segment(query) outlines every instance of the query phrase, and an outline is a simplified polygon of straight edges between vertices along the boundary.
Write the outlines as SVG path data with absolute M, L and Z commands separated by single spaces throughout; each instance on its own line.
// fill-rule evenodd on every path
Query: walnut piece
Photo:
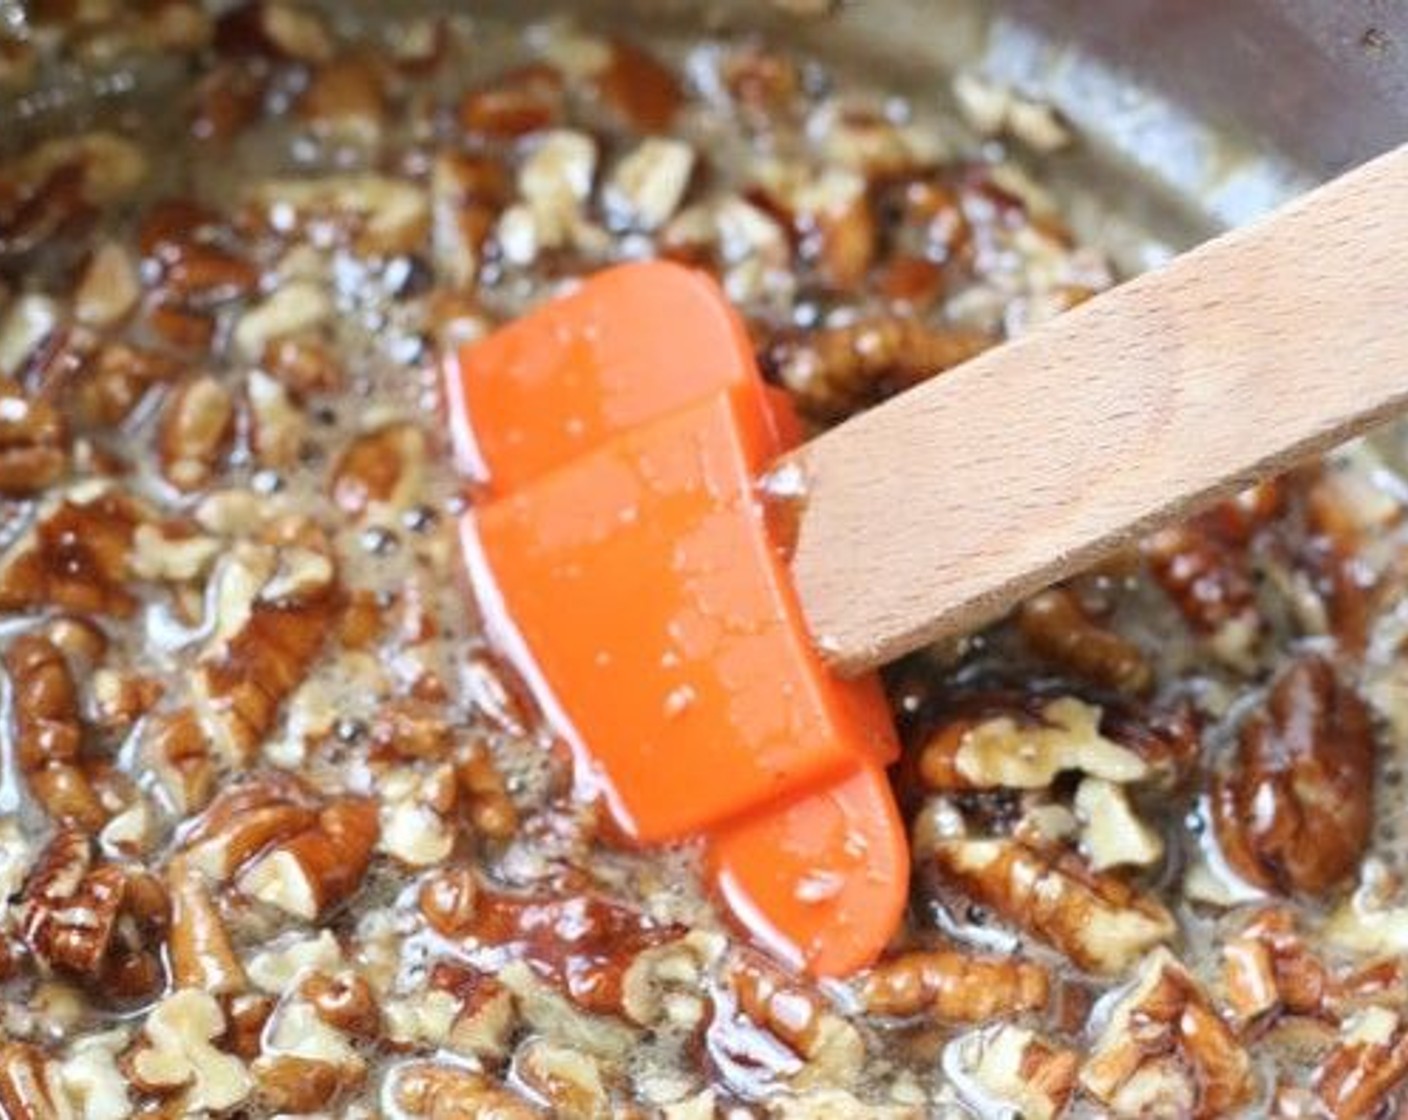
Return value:
M 1212 816 L 1219 845 L 1232 869 L 1249 883 L 1263 890 L 1320 894 L 1353 873 L 1368 844 L 1372 822 L 1372 790 L 1376 747 L 1367 709 L 1352 688 L 1340 680 L 1331 664 L 1316 656 L 1304 656 L 1290 665 L 1274 680 L 1265 709 L 1250 717 L 1241 729 L 1234 767 L 1216 778 L 1211 793 Z
M 144 1040 L 129 1056 L 126 1063 L 133 1082 L 140 1090 L 157 1094 L 180 1093 L 186 1114 L 231 1108 L 248 1098 L 255 1085 L 246 1067 L 238 1058 L 220 1051 L 213 1044 L 225 1031 L 225 1017 L 218 1002 L 208 993 L 193 989 L 179 989 L 157 1004 L 147 1016 L 143 1029 Z
M 911 950 L 881 961 L 858 981 L 858 994 L 866 1009 L 872 1014 L 897 1017 L 924 1015 L 948 1022 L 980 1023 L 991 1018 L 1045 1009 L 1051 988 L 1048 970 L 1040 964 L 1013 958 L 984 958 L 953 950 Z
M 1093 873 L 1074 853 L 1041 851 L 1017 840 L 952 837 L 939 840 L 932 854 L 945 881 L 1006 920 L 1059 950 L 1078 968 L 1101 974 L 1121 974 L 1176 932 L 1174 919 L 1160 903 L 1112 875 Z
M 1092 869 L 1097 873 L 1121 866 L 1147 867 L 1158 863 L 1164 852 L 1163 839 L 1139 817 L 1130 803 L 1124 787 L 1101 778 L 1086 777 L 1077 788 L 1073 806 L 1081 826 L 1080 847 Z
M 1107 1023 L 1080 1072 L 1081 1087 L 1118 1117 L 1184 1115 L 1200 1120 L 1212 1120 L 1229 1115 L 1248 1100 L 1253 1088 L 1250 1058 L 1185 969 L 1164 949 L 1150 953 L 1135 984 L 1111 1009 Z

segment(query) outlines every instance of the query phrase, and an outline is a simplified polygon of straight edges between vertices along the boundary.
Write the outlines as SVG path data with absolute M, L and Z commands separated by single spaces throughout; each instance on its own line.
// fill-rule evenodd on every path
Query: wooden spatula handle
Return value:
M 1408 403 L 1408 157 L 1408 146 L 1383 156 L 1251 226 L 1232 232 L 822 436 L 795 454 L 808 482 L 792 569 L 814 637 L 840 670 L 857 672 L 998 617 L 1020 599 L 1230 492 L 1362 431 Z

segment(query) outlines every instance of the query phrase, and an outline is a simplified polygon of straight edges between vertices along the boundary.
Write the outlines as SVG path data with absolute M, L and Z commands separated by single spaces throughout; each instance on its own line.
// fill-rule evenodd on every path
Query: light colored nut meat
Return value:
M 1097 873 L 1121 866 L 1147 867 L 1157 863 L 1164 854 L 1163 839 L 1136 814 L 1123 787 L 1103 779 L 1086 777 L 1075 792 L 1074 808 L 1081 825 L 1080 846 L 1092 869 Z
M 423 881 L 418 894 L 418 906 L 433 930 L 446 938 L 464 938 L 473 931 L 476 918 L 477 881 L 472 871 L 465 867 L 453 867 L 438 871 Z
M 543 1039 L 533 1039 L 524 1044 L 515 1055 L 514 1069 L 518 1077 L 551 1107 L 554 1115 L 569 1120 L 597 1120 L 612 1115 L 610 1101 L 596 1061 L 590 1056 Z
M 7 378 L 17 377 L 37 350 L 60 329 L 62 314 L 59 303 L 49 296 L 27 293 L 15 300 L 0 316 L 0 374 Z
M 290 940 L 285 938 L 250 956 L 247 963 L 247 972 L 251 981 L 262 991 L 278 994 L 291 990 L 301 977 L 314 972 L 334 973 L 343 966 L 343 956 L 339 942 L 329 930 L 323 929 L 314 936 L 300 936 Z
M 125 587 L 133 535 L 142 515 L 137 505 L 116 490 L 103 489 L 96 493 L 75 490 L 42 513 L 35 528 L 13 545 L 0 564 L 0 611 L 21 611 L 50 606 L 83 614 L 102 614 L 128 618 L 136 608 L 136 601 Z
M 446 859 L 454 848 L 455 832 L 449 817 L 456 803 L 456 789 L 453 768 L 443 765 L 422 774 L 410 768 L 397 768 L 384 775 L 378 783 L 380 831 L 378 849 L 413 868 L 431 867 Z
M 436 156 L 431 175 L 433 222 L 431 235 L 433 256 L 438 275 L 453 286 L 462 289 L 472 286 L 479 269 L 482 250 L 500 211 L 509 199 L 510 189 L 506 173 L 500 164 L 486 157 L 444 151 Z
M 248 1098 L 255 1085 L 242 1061 L 217 1049 L 213 1044 L 225 1030 L 225 1017 L 218 1002 L 209 993 L 193 989 L 178 989 L 150 1010 L 143 1029 L 144 1040 L 127 1058 L 127 1068 L 134 1085 L 142 1091 L 158 1094 L 182 1092 L 182 1103 L 187 1114 L 232 1108 Z
M 919 750 L 919 774 L 926 787 L 933 790 L 1012 788 L 1044 789 L 1063 772 L 1077 772 L 1120 783 L 1140 781 L 1149 775 L 1151 769 L 1135 752 L 1104 736 L 1100 730 L 1100 710 L 1068 696 L 1045 703 L 1038 722 L 1015 715 L 1002 715 L 976 722 L 963 718 L 940 727 Z
M 354 516 L 364 514 L 375 505 L 397 512 L 409 507 L 422 493 L 426 454 L 425 435 L 419 427 L 410 423 L 392 423 L 368 432 L 358 437 L 350 444 L 333 469 L 330 486 L 333 499 L 342 510 Z
M 469 1117 L 481 1117 L 485 1120 L 542 1120 L 545 1114 L 508 1090 L 496 1086 L 485 1076 L 462 1067 L 426 1062 L 414 1062 L 394 1068 L 388 1076 L 388 1091 L 397 1108 L 405 1115 L 433 1120 L 462 1120 Z
M 1259 889 L 1320 894 L 1353 873 L 1369 841 L 1372 818 L 1372 787 L 1376 747 L 1367 709 L 1352 688 L 1338 679 L 1335 669 L 1320 657 L 1306 656 L 1293 663 L 1273 683 L 1266 707 L 1243 724 L 1234 769 L 1217 777 L 1210 798 L 1218 843 L 1234 871 Z
M 222 546 L 215 538 L 194 531 L 188 522 L 162 525 L 142 524 L 135 531 L 130 567 L 133 574 L 143 579 L 176 583 L 201 579 L 220 553 Z
M 112 814 L 92 779 L 94 765 L 82 757 L 84 735 L 73 674 L 61 651 L 47 638 L 31 633 L 16 638 L 4 655 L 4 664 L 11 681 L 15 727 L 15 760 L 33 796 L 55 822 L 75 825 L 93 833 L 102 828 Z
M 473 968 L 442 962 L 431 971 L 427 1001 L 438 996 L 449 998 L 449 1011 L 442 1041 L 452 1051 L 492 1061 L 504 1058 L 509 1053 L 512 1034 L 517 1025 L 516 1001 L 511 992 L 494 977 Z M 436 1011 L 430 1008 L 429 1015 L 434 1016 Z M 424 1009 L 420 1017 L 425 1018 L 427 1013 Z
M 597 145 L 590 135 L 572 130 L 554 130 L 543 135 L 520 169 L 517 186 L 523 201 L 504 210 L 495 235 L 503 257 L 514 265 L 530 265 L 544 252 L 583 242 L 590 236 L 583 210 L 596 175 Z
M 495 840 L 507 840 L 517 831 L 519 820 L 517 808 L 509 794 L 502 775 L 495 765 L 486 745 L 481 740 L 472 740 L 457 750 L 454 762 L 456 776 L 465 812 L 476 833 Z
M 617 164 L 603 190 L 603 203 L 617 224 L 646 231 L 655 231 L 664 225 L 676 212 L 688 187 L 695 164 L 695 151 L 683 141 L 660 138 L 649 138 L 643 141 Z
M 1253 1088 L 1250 1059 L 1187 971 L 1164 949 L 1150 954 L 1135 984 L 1114 1004 L 1104 1029 L 1080 1071 L 1081 1087 L 1118 1117 L 1184 1115 L 1201 1120 L 1211 1120 L 1230 1115 L 1249 1098 Z
M 141 287 L 134 262 L 128 250 L 118 242 L 107 241 L 100 244 L 93 252 L 74 292 L 74 315 L 78 322 L 88 326 L 100 328 L 112 327 L 128 316 L 136 306 L 141 294 Z
M 1015 1107 L 1024 1120 L 1055 1120 L 1064 1113 L 1076 1087 L 1079 1059 L 1077 1052 L 1053 1045 L 1026 1029 L 1007 1023 L 959 1037 L 945 1052 L 945 1065 L 953 1063 L 963 1077 L 971 1079 L 981 1090 L 984 1097 Z
M 129 1086 L 117 1063 L 117 1056 L 126 1044 L 127 1033 L 121 1029 L 85 1036 L 74 1043 L 58 1069 L 58 1080 L 80 1120 L 126 1120 L 133 1112 Z
M 822 421 L 836 421 L 889 395 L 907 389 L 964 362 L 991 346 L 993 340 L 985 334 L 950 328 L 932 327 L 913 319 L 881 316 L 846 326 L 826 328 L 780 338 L 766 351 L 766 360 L 806 413 Z
M 871 1014 L 898 1017 L 924 1015 L 951 1022 L 978 1023 L 994 1018 L 1041 1010 L 1047 1006 L 1051 983 L 1047 969 L 1039 964 L 1013 958 L 1003 959 L 978 957 L 952 950 L 913 950 L 880 962 L 860 979 L 858 986 L 860 1000 Z
M 256 360 L 273 344 L 291 336 L 295 336 L 322 326 L 332 318 L 334 309 L 331 297 L 323 285 L 307 280 L 294 280 L 280 286 L 263 301 L 246 310 L 234 327 L 233 340 L 237 350 L 245 359 Z
M 1021 633 L 1037 653 L 1082 678 L 1099 685 L 1134 694 L 1146 693 L 1153 683 L 1151 666 L 1140 649 L 1122 636 L 1097 624 L 1084 610 L 1073 592 L 1056 587 L 1025 601 L 1016 615 Z
M 1234 667 L 1243 668 L 1249 666 L 1262 625 L 1255 601 L 1255 590 L 1245 552 L 1211 532 L 1206 521 L 1197 521 L 1156 533 L 1143 542 L 1143 551 L 1151 573 L 1195 631 L 1208 639 L 1211 650 Z
M 275 468 L 286 468 L 297 462 L 307 430 L 307 421 L 296 401 L 280 381 L 259 370 L 254 370 L 247 376 L 246 392 L 251 420 L 250 444 L 260 465 Z
M 236 418 L 235 404 L 227 389 L 211 377 L 201 377 L 179 386 L 164 408 L 160 424 L 159 445 L 163 474 L 176 488 L 187 491 L 198 489 L 209 481 L 233 438 Z
M 353 971 L 347 970 L 334 975 L 324 971 L 313 971 L 304 978 L 297 989 L 298 996 L 312 1007 L 318 1018 L 329 1027 L 352 1037 L 367 1040 L 375 1039 L 380 1029 L 380 1013 L 375 996 L 366 980 Z
M 376 804 L 356 797 L 337 800 L 320 812 L 316 826 L 277 843 L 242 872 L 238 883 L 244 892 L 303 921 L 315 921 L 322 913 L 346 900 L 360 886 L 379 834 Z
M 0 1106 L 5 1116 L 14 1120 L 72 1120 L 73 1114 L 57 1077 L 57 1071 L 37 1047 L 20 1041 L 7 1041 L 0 1045 Z
M 763 166 L 762 191 L 765 204 L 785 218 L 793 230 L 801 257 L 814 265 L 821 280 L 833 289 L 848 291 L 861 286 L 878 251 L 879 232 L 870 203 L 866 180 L 855 171 L 832 167 L 817 173 L 804 166 L 781 163 Z
M 62 418 L 50 404 L 40 399 L 26 396 L 17 383 L 7 378 L 0 377 L 0 495 L 15 497 L 36 494 L 58 481 L 68 469 L 69 453 L 67 430 Z
M 943 839 L 934 848 L 934 858 L 944 880 L 1011 923 L 1055 947 L 1081 969 L 1102 974 L 1120 974 L 1176 933 L 1175 921 L 1160 903 L 1110 875 L 1093 873 L 1074 854 L 1040 852 L 1016 840 L 956 838 Z
M 174 980 L 178 987 L 193 988 L 221 996 L 239 992 L 246 987 L 246 978 L 223 921 L 200 874 L 183 859 L 177 858 L 168 867 L 167 882 L 172 904 L 172 920 L 169 944 L 169 953 Z
M 315 69 L 297 104 L 297 113 L 319 133 L 329 135 L 340 141 L 373 145 L 381 138 L 388 111 L 387 71 L 380 59 L 368 53 L 355 51 L 336 57 Z
M 992 136 L 1005 133 L 1035 152 L 1049 154 L 1069 146 L 1073 140 L 1071 129 L 1059 111 L 1051 105 L 1025 97 L 1005 86 L 998 85 L 970 72 L 963 72 L 954 79 L 953 88 L 961 109 L 971 125 L 982 134 Z
M 1408 1073 L 1408 1032 L 1397 1014 L 1384 1008 L 1368 1008 L 1343 1028 L 1340 1040 L 1315 1073 L 1313 1083 L 1315 1094 L 1333 1120 L 1364 1120 L 1381 1114 L 1391 1094 Z
M 319 15 L 297 5 L 276 0 L 262 0 L 255 5 L 259 9 L 260 26 L 272 46 L 289 58 L 312 63 L 325 62 L 333 56 L 334 48 L 330 33 Z
M 880 106 L 831 100 L 819 107 L 808 123 L 808 131 L 819 143 L 821 154 L 827 161 L 860 173 L 872 180 L 902 176 L 930 169 L 943 153 L 934 133 L 897 123 L 886 115 Z
M 75 388 L 74 413 L 79 424 L 92 428 L 114 427 L 126 419 L 155 385 L 173 380 L 183 371 L 181 363 L 168 354 L 115 342 L 104 345 L 86 365 L 82 376 Z
M 622 979 L 622 1010 L 631 1021 L 658 1031 L 669 1029 L 692 1031 L 703 1022 L 709 1011 L 701 993 L 706 974 L 722 955 L 727 943 L 722 936 L 695 929 L 681 939 L 637 954 Z
M 250 192 L 250 201 L 264 221 L 277 232 L 287 235 L 301 230 L 316 239 L 350 243 L 360 254 L 385 255 L 415 251 L 421 245 L 429 228 L 430 208 L 426 190 L 406 180 L 369 174 L 349 174 L 318 178 L 274 180 L 259 185 Z

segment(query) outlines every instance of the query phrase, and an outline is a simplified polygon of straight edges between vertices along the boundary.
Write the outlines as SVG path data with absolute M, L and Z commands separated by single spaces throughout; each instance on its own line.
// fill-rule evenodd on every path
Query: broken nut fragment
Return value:
M 59 480 L 69 468 L 69 445 L 66 425 L 51 404 L 39 398 L 27 396 L 16 382 L 0 376 L 0 496 L 23 497 L 39 493 Z
M 179 386 L 164 407 L 160 425 L 159 444 L 163 474 L 178 490 L 189 491 L 198 489 L 210 480 L 233 437 L 236 418 L 235 403 L 230 393 L 218 382 L 207 375 Z
M 1026 601 L 1017 612 L 1018 626 L 1027 641 L 1038 654 L 1082 678 L 1098 685 L 1137 695 L 1146 692 L 1153 683 L 1151 666 L 1141 650 L 1127 639 L 1095 622 L 1087 613 L 1074 593 L 1064 588 L 1051 588 Z
M 1045 1009 L 1051 988 L 1048 970 L 1039 964 L 1012 958 L 1003 959 L 974 956 L 957 950 L 913 950 L 882 961 L 859 980 L 859 996 L 866 1009 L 873 1014 L 896 1017 L 924 1015 L 948 1022 L 978 1023 L 997 1017 Z
M 1216 778 L 1210 799 L 1217 840 L 1233 871 L 1261 890 L 1319 894 L 1343 880 L 1355 869 L 1368 844 L 1372 820 L 1372 789 L 1376 745 L 1366 705 L 1326 660 L 1308 655 L 1294 662 L 1274 680 L 1265 708 L 1242 725 L 1234 767 Z
M 1081 1087 L 1118 1117 L 1184 1115 L 1200 1120 L 1218 1120 L 1247 1102 L 1253 1090 L 1250 1058 L 1186 970 L 1164 949 L 1151 953 L 1134 986 L 1112 1007 L 1108 1021 L 1080 1073 Z
M 1029 1030 L 1009 1024 L 1000 1024 L 958 1038 L 945 1053 L 946 1067 L 950 1059 L 963 1076 L 977 1084 L 985 1096 L 1016 1108 L 1024 1120 L 1054 1120 L 1063 1115 L 1076 1088 L 1079 1058 L 1076 1052 L 1049 1043 Z
M 129 1075 L 137 1089 L 159 1095 L 179 1093 L 186 1115 L 231 1108 L 248 1098 L 255 1085 L 246 1067 L 238 1058 L 220 1051 L 214 1044 L 225 1030 L 225 1017 L 217 1000 L 207 992 L 186 988 L 173 992 L 150 1011 L 143 1028 L 144 1041 L 129 1055 L 126 1062 Z
M 1398 1014 L 1383 1007 L 1370 1007 L 1343 1026 L 1339 1041 L 1317 1070 L 1313 1078 L 1313 1090 L 1332 1120 L 1363 1120 L 1380 1115 L 1394 1089 L 1408 1076 L 1408 1032 Z

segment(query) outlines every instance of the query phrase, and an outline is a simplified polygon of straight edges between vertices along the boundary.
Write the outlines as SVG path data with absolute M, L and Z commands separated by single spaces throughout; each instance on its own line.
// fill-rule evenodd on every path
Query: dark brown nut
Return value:
M 366 1040 L 375 1039 L 379 1033 L 381 1018 L 375 995 L 366 980 L 351 971 L 332 976 L 322 972 L 313 972 L 306 977 L 298 988 L 298 997 L 311 1005 L 320 1019 L 329 1026 L 348 1035 Z
M 426 452 L 424 433 L 413 424 L 392 424 L 360 436 L 352 442 L 334 467 L 330 484 L 333 499 L 343 511 L 358 517 L 375 502 L 402 509 L 419 495 Z
M 167 883 L 172 909 L 170 938 L 168 951 L 174 980 L 178 987 L 194 988 L 221 996 L 240 993 L 248 984 L 238 957 L 234 952 L 228 931 L 201 875 L 185 859 L 178 857 L 167 868 Z
M 1100 710 L 1071 697 L 1061 697 L 1040 704 L 1015 694 L 1008 697 L 994 697 L 992 706 L 975 697 L 973 706 L 988 709 L 970 714 L 959 709 L 950 720 L 941 723 L 921 742 L 916 759 L 918 777 L 927 790 L 940 791 L 1007 788 L 1044 789 L 1064 773 L 1080 773 L 1115 782 L 1138 782 L 1149 776 L 1152 770 L 1137 752 L 1103 735 Z
M 500 213 L 512 195 L 511 184 L 502 165 L 486 157 L 454 152 L 437 154 L 432 170 L 431 187 L 433 219 L 432 230 L 432 249 L 438 277 L 458 289 L 471 289 L 479 270 L 483 249 Z
M 1186 970 L 1164 949 L 1150 955 L 1135 986 L 1114 1005 L 1104 1029 L 1080 1072 L 1081 1087 L 1118 1117 L 1185 1116 L 1198 1120 L 1213 1120 L 1233 1114 L 1248 1101 L 1254 1088 L 1250 1058 Z
M 325 63 L 333 57 L 335 49 L 331 34 L 320 16 L 315 12 L 284 0 L 248 0 L 225 11 L 216 23 L 214 45 L 219 55 L 239 57 L 255 55 L 306 63 Z
M 461 127 L 471 135 L 495 139 L 515 138 L 552 127 L 561 120 L 564 104 L 564 85 L 561 75 L 555 68 L 541 64 L 534 64 L 502 74 L 494 83 L 466 93 L 459 103 L 457 114 Z
M 232 570 L 220 587 L 217 606 L 219 632 L 211 648 L 201 657 L 196 674 L 197 695 L 208 705 L 211 718 L 208 725 L 218 751 L 231 760 L 248 761 L 274 723 L 281 704 L 310 671 L 328 636 L 334 632 L 342 599 L 331 561 L 322 550 L 293 547 L 279 550 L 272 573 L 261 581 L 250 567 L 238 579 Z M 250 602 L 247 592 L 251 585 L 262 587 Z M 232 633 L 223 633 L 233 624 L 240 628 Z
M 1210 641 L 1215 652 L 1234 667 L 1247 664 L 1262 626 L 1256 603 L 1255 589 L 1246 553 L 1213 533 L 1204 521 L 1196 521 L 1156 533 L 1143 543 L 1143 552 L 1151 574 L 1195 631 Z
M 859 980 L 859 996 L 869 1013 L 894 1017 L 929 1016 L 948 1022 L 978 1023 L 1000 1016 L 1009 1016 L 1046 1009 L 1050 994 L 1050 975 L 1043 965 L 1014 958 L 986 958 L 950 950 L 914 950 L 881 961 Z
M 268 82 L 267 76 L 244 64 L 220 61 L 214 64 L 197 81 L 194 87 L 190 123 L 190 134 L 196 140 L 224 144 L 240 134 L 259 118 Z
M 841 327 L 827 328 L 779 338 L 765 352 L 764 361 L 796 398 L 803 411 L 819 421 L 837 421 L 885 397 L 922 382 L 972 358 L 993 344 L 992 338 L 975 332 L 929 326 L 916 320 L 882 316 Z
M 662 132 L 670 127 L 684 100 L 683 91 L 677 78 L 671 70 L 646 51 L 624 40 L 616 39 L 610 45 L 610 56 L 604 68 L 593 76 L 599 96 L 634 131 L 649 133 Z
M 157 287 L 169 302 L 193 310 L 207 310 L 215 305 L 255 293 L 259 280 L 258 269 L 235 250 L 232 233 L 218 214 L 187 199 L 168 199 L 153 206 L 144 216 L 138 235 L 138 247 L 148 266 L 157 272 Z
M 368 799 L 349 797 L 335 800 L 318 814 L 316 826 L 275 843 L 241 872 L 238 882 L 242 892 L 309 923 L 347 899 L 360 887 L 380 833 L 376 803 Z
M 1326 1014 L 1336 997 L 1338 985 L 1322 961 L 1310 950 L 1296 928 L 1294 914 L 1283 908 L 1269 908 L 1255 915 L 1235 936 L 1227 940 L 1222 947 L 1224 984 L 1230 1008 L 1237 1019 L 1244 1022 L 1275 1012 L 1297 1015 L 1318 1016 Z
M 1210 802 L 1218 844 L 1234 872 L 1262 890 L 1319 894 L 1345 879 L 1357 867 L 1369 841 L 1372 822 L 1372 791 L 1376 747 L 1367 709 L 1352 688 L 1340 680 L 1334 668 L 1320 657 L 1304 656 L 1276 677 L 1265 708 L 1248 719 L 1241 729 L 1234 767 L 1215 778 Z
M 456 778 L 469 820 L 477 834 L 497 840 L 506 840 L 516 832 L 518 827 L 518 813 L 486 745 L 480 740 L 472 740 L 457 750 L 454 761 Z
M 66 1120 L 70 1113 L 67 1099 L 57 1081 L 53 1067 L 37 1047 L 24 1042 L 8 1041 L 0 1045 L 0 1111 L 11 1120 Z
M 0 611 L 22 611 L 42 607 L 55 607 L 77 613 L 130 617 L 137 603 L 125 587 L 134 532 L 141 519 L 141 511 L 129 498 L 114 490 L 104 490 L 95 496 L 69 497 L 42 516 L 32 532 L 15 544 L 0 571 Z
M 554 896 L 519 896 L 490 891 L 474 884 L 466 871 L 452 869 L 433 876 L 420 890 L 419 905 L 434 929 L 460 940 L 501 948 L 511 959 L 523 961 L 583 1010 L 599 1014 L 622 1014 L 624 974 L 638 954 L 681 937 L 684 931 L 679 927 L 655 922 L 639 912 L 591 894 L 566 894 Z
M 1102 626 L 1089 616 L 1074 593 L 1064 588 L 1052 588 L 1026 601 L 1017 612 L 1018 626 L 1027 642 L 1037 654 L 1080 678 L 1108 688 L 1137 695 L 1146 693 L 1153 684 L 1152 668 L 1141 650 L 1133 642 Z
M 397 1108 L 408 1116 L 423 1117 L 427 1120 L 453 1120 L 457 1118 L 482 1117 L 498 1120 L 543 1120 L 544 1114 L 508 1090 L 495 1086 L 486 1076 L 458 1066 L 419 1062 L 394 1069 L 390 1079 L 390 1091 Z
M 471 936 L 475 928 L 478 885 L 474 874 L 469 868 L 457 867 L 436 871 L 423 882 L 418 895 L 419 908 L 433 930 L 444 937 L 455 939 Z
M 297 104 L 297 114 L 317 131 L 344 139 L 373 143 L 379 138 L 385 125 L 388 111 L 387 71 L 378 58 L 367 53 L 353 52 L 338 56 L 315 69 Z
M 59 480 L 67 470 L 69 458 L 67 431 L 62 419 L 52 406 L 43 400 L 27 397 L 18 384 L 7 378 L 0 378 L 0 494 L 17 497 L 36 494 Z
M 236 418 L 235 402 L 227 389 L 211 377 L 201 377 L 179 386 L 165 405 L 160 423 L 159 444 L 163 475 L 178 489 L 189 491 L 205 485 L 216 471 L 233 438 Z
M 85 428 L 109 428 L 121 424 L 137 407 L 154 386 L 174 380 L 181 373 L 182 365 L 169 355 L 120 343 L 110 343 L 103 346 L 84 366 L 74 390 L 74 415 L 78 424 Z
M 942 880 L 1012 924 L 1056 948 L 1081 970 L 1108 975 L 1122 973 L 1176 933 L 1173 916 L 1158 902 L 1113 875 L 1093 873 L 1074 853 L 1040 851 L 1018 840 L 953 838 L 939 840 L 933 854 Z
M 93 769 L 82 757 L 84 731 L 81 723 L 77 692 L 71 670 L 61 651 L 47 638 L 31 633 L 18 637 L 5 653 L 4 664 L 11 680 L 15 718 L 16 765 L 34 796 L 56 823 L 74 825 L 90 832 L 99 831 L 112 814 L 91 779 Z

